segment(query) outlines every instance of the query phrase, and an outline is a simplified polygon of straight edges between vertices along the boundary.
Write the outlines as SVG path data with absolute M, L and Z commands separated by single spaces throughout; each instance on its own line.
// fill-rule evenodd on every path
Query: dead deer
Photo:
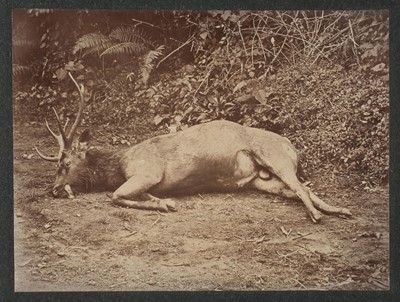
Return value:
M 168 198 L 162 199 L 158 197 L 207 192 L 228 192 L 244 189 L 255 189 L 289 198 L 297 198 L 303 202 L 313 223 L 320 221 L 321 213 L 351 216 L 349 209 L 331 206 L 321 200 L 298 180 L 297 175 L 299 167 L 297 151 L 289 140 L 275 133 L 259 129 L 243 126 L 233 122 L 220 120 L 194 126 L 180 132 L 158 136 L 147 140 L 127 149 L 118 151 L 105 151 L 89 149 L 90 132 L 86 130 L 80 135 L 77 147 L 73 147 L 73 137 L 83 117 L 84 103 L 84 87 L 78 85 L 74 78 L 69 74 L 79 92 L 80 97 L 79 110 L 75 121 L 67 136 L 66 132 L 67 124 L 63 125 L 55 109 L 53 108 L 57 121 L 60 134 L 56 135 L 50 128 L 46 119 L 46 128 L 57 141 L 60 149 L 57 156 L 45 156 L 35 147 L 37 152 L 42 159 L 59 163 L 55 182 L 52 192 L 54 197 L 59 197 L 64 190 L 70 198 L 74 197 L 73 191 L 114 190 L 112 200 L 115 205 L 139 209 L 167 211 L 175 211 L 175 201 Z

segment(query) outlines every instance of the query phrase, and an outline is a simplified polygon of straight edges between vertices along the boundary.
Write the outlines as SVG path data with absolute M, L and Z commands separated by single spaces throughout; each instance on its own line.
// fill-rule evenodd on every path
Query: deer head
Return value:
M 57 167 L 56 179 L 53 188 L 52 193 L 54 197 L 59 196 L 62 191 L 65 190 L 70 198 L 74 197 L 73 193 L 71 189 L 71 184 L 74 184 L 80 180 L 75 177 L 77 169 L 82 169 L 82 161 L 85 161 L 86 152 L 90 138 L 89 130 L 85 130 L 81 135 L 77 146 L 73 148 L 73 141 L 75 133 L 83 118 L 84 102 L 85 104 L 84 93 L 84 86 L 78 84 L 70 73 L 68 73 L 78 90 L 80 99 L 79 104 L 79 108 L 77 116 L 68 134 L 66 134 L 69 120 L 67 120 L 63 126 L 56 110 L 52 108 L 55 114 L 60 135 L 55 134 L 50 128 L 46 118 L 45 123 L 46 127 L 51 136 L 53 136 L 58 143 L 59 147 L 59 151 L 57 156 L 45 156 L 35 145 L 35 148 L 38 154 L 42 159 L 53 162 L 58 162 Z

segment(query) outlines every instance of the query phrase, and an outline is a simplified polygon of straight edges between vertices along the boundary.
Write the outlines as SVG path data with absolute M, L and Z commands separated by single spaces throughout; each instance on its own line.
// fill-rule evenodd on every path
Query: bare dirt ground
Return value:
M 313 224 L 306 215 L 302 203 L 256 192 L 247 192 L 231 194 L 208 194 L 177 198 L 178 212 L 165 214 L 113 207 L 106 193 L 79 194 L 76 199 L 54 199 L 45 191 L 52 185 L 55 166 L 38 158 L 32 148 L 35 143 L 46 153 L 54 152 L 53 143 L 42 126 L 26 124 L 16 124 L 14 135 L 15 229 L 15 291 L 104 291 L 167 290 L 297 290 L 308 289 L 331 290 L 387 290 L 389 286 L 389 255 L 388 188 L 379 188 L 369 191 L 345 188 L 340 184 L 316 176 L 310 177 L 313 190 L 331 204 L 346 207 L 354 214 L 353 218 L 349 219 L 325 215 L 321 224 Z

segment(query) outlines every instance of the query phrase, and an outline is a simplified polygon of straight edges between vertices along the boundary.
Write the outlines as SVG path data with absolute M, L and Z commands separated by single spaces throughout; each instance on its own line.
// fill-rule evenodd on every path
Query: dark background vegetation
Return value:
M 178 131 L 192 125 L 218 119 L 225 119 L 279 133 L 289 138 L 299 150 L 307 174 L 316 173 L 350 187 L 361 186 L 366 189 L 388 182 L 389 75 L 388 56 L 389 46 L 388 13 L 383 11 L 233 11 L 188 12 L 182 11 L 106 11 L 33 9 L 13 11 L 13 48 L 14 110 L 16 122 L 44 123 L 44 119 L 53 120 L 51 107 L 55 107 L 63 120 L 73 119 L 77 109 L 77 93 L 67 75 L 68 70 L 86 89 L 86 108 L 83 126 L 95 129 L 95 140 L 113 145 L 130 145 L 157 134 Z

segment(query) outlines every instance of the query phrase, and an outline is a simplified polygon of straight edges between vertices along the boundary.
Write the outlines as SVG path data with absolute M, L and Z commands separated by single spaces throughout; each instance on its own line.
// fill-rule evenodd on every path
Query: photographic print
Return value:
M 14 221 L 14 275 L 16 292 L 122 291 L 388 291 L 389 286 L 389 12 L 385 10 L 111 10 L 77 9 L 19 9 L 12 10 Z

